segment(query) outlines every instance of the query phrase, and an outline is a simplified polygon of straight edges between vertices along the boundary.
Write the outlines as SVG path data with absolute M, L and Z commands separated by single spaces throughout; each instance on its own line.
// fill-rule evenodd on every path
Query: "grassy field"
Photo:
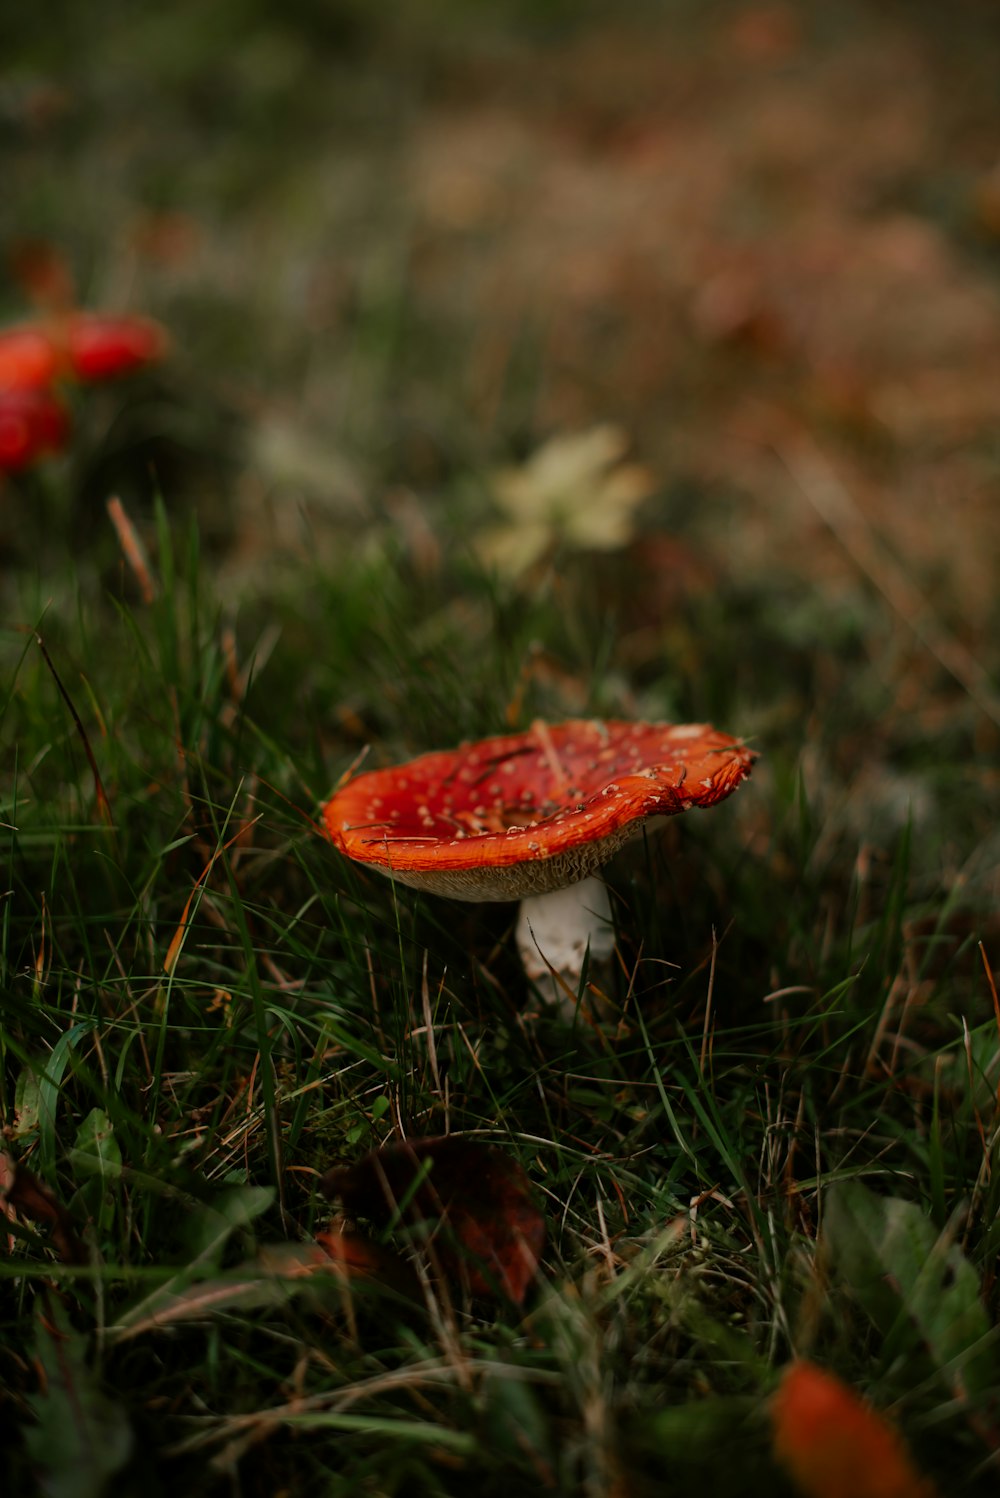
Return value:
M 793 8 L 638 6 L 616 23 L 561 6 L 402 7 L 390 26 L 358 6 L 177 5 L 158 18 L 106 3 L 12 22 L 0 96 L 4 321 L 32 316 L 33 273 L 53 245 L 83 303 L 155 314 L 174 340 L 168 360 L 127 383 L 73 395 L 73 445 L 0 490 L 0 1098 L 8 1205 L 0 1267 L 0 1421 L 10 1493 L 407 1493 L 798 1493 L 772 1453 L 770 1399 L 794 1356 L 831 1368 L 899 1426 L 916 1461 L 947 1495 L 994 1492 L 1000 1446 L 996 1146 L 1000 1116 L 997 517 L 1000 270 L 989 8 L 964 3 L 944 36 L 930 9 L 856 6 L 806 23 Z M 610 1018 L 563 1023 L 529 989 L 514 949 L 515 908 L 426 898 L 348 863 L 319 835 L 319 806 L 366 750 L 370 767 L 493 733 L 576 716 L 712 722 L 760 752 L 752 777 L 731 800 L 650 833 L 607 866 L 618 947 L 600 986 Z M 322 1264 L 314 1235 L 344 1225 L 319 1180 L 389 1141 L 449 1133 L 492 1145 L 525 1170 L 547 1237 L 523 1306 L 427 1265 L 418 1225 L 366 1223 L 362 1267 Z M 622 436 L 618 467 L 562 457 L 555 501 L 538 475 L 547 440 L 606 426 Z M 105 508 L 117 493 L 149 554 L 146 593 Z M 535 496 L 529 514 L 510 506 L 510 468 Z

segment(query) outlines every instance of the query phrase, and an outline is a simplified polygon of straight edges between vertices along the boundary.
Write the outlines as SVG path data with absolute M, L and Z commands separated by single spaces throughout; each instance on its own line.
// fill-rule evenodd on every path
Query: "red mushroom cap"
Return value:
M 45 389 L 54 381 L 60 369 L 60 359 L 58 347 L 52 338 L 40 328 L 28 326 L 10 328 L 0 332 L 0 391 Z
M 98 381 L 122 376 L 162 357 L 167 350 L 168 336 L 163 326 L 149 319 L 125 315 L 115 316 L 96 313 L 77 313 L 70 318 L 66 332 L 67 354 L 73 374 L 82 381 Z
M 69 432 L 68 414 L 48 391 L 35 389 L 12 389 L 0 392 L 0 472 L 16 472 L 27 466 L 45 452 L 57 449 L 63 445 Z
M 341 852 L 413 887 L 470 901 L 511 900 L 552 890 L 586 878 L 609 859 L 647 818 L 709 806 L 731 794 L 748 775 L 755 755 L 737 740 L 706 725 L 574 720 L 558 725 L 535 724 L 527 732 L 490 738 L 452 750 L 427 754 L 401 766 L 362 774 L 338 790 L 322 809 L 327 833 Z

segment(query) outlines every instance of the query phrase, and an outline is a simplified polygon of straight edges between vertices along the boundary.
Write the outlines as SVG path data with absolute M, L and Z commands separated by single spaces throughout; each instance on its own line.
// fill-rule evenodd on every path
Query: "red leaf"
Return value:
M 901 1437 L 883 1417 L 840 1380 L 806 1361 L 797 1361 L 786 1372 L 771 1405 L 774 1453 L 806 1498 L 934 1498 L 935 1491 L 929 1480 L 921 1476 L 912 1462 Z
M 330 1171 L 321 1182 L 326 1193 L 340 1197 L 347 1212 L 386 1224 L 402 1207 L 402 1219 L 409 1227 L 435 1225 L 432 1254 L 449 1278 L 466 1279 L 472 1295 L 504 1295 L 520 1306 L 536 1273 L 545 1234 L 544 1220 L 533 1202 L 528 1178 L 520 1166 L 501 1150 L 460 1136 L 405 1140 L 372 1152 L 353 1165 Z

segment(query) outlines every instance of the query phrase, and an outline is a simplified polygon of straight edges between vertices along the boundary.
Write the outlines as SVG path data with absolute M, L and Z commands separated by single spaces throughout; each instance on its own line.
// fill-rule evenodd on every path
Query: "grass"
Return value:
M 459 1491 L 469 1484 L 594 1491 L 707 1462 L 735 1492 L 772 1479 L 763 1409 L 777 1370 L 795 1350 L 827 1359 L 895 1410 L 931 1470 L 972 1472 L 984 1458 L 950 1375 L 901 1331 L 881 1344 L 857 1290 L 822 1265 L 824 1200 L 836 1182 L 864 1181 L 883 1197 L 918 1203 L 935 1232 L 957 1239 L 992 1308 L 995 1196 L 978 1126 L 991 1136 L 997 1031 L 976 949 L 976 882 L 956 888 L 932 862 L 934 847 L 973 846 L 988 827 L 900 828 L 892 843 L 859 846 L 809 795 L 794 745 L 772 732 L 757 774 L 732 803 L 670 827 L 611 866 L 620 941 L 612 1026 L 525 1024 L 508 907 L 459 907 L 400 890 L 341 861 L 310 825 L 320 796 L 356 758 L 359 719 L 381 755 L 496 726 L 545 638 L 563 675 L 529 682 L 517 720 L 565 715 L 565 680 L 586 681 L 596 633 L 610 662 L 584 710 L 629 711 L 614 689 L 614 626 L 583 617 L 600 561 L 564 559 L 558 610 L 545 588 L 518 606 L 459 556 L 435 581 L 438 616 L 428 621 L 426 586 L 390 542 L 359 571 L 320 572 L 254 605 L 283 631 L 261 672 L 250 670 L 257 620 L 240 620 L 233 646 L 194 539 L 182 540 L 162 516 L 154 564 L 160 597 L 146 608 L 126 579 L 109 593 L 78 577 L 78 608 L 40 619 L 50 656 L 78 710 L 113 812 L 103 823 L 81 737 L 34 637 L 8 632 L 3 1080 L 9 1146 L 67 1205 L 87 1243 L 87 1266 L 62 1270 L 31 1225 L 19 1229 L 4 1277 L 5 1422 L 16 1428 L 31 1410 L 56 1441 L 32 1365 L 45 1338 L 34 1310 L 57 1301 L 87 1341 L 87 1369 L 134 1435 L 123 1491 L 168 1481 L 207 1491 L 237 1469 L 242 1491 Z M 534 1181 L 549 1229 L 542 1276 L 523 1316 L 476 1305 L 444 1316 L 365 1289 L 253 1299 L 172 1329 L 121 1336 L 137 1305 L 161 1288 L 245 1275 L 254 1245 L 301 1240 L 326 1220 L 315 1176 L 402 1128 L 408 1133 L 468 1132 L 509 1149 Z M 742 727 L 751 716 L 739 671 L 723 669 L 701 687 L 721 722 Z M 646 684 L 642 709 L 654 716 L 693 710 L 678 682 Z M 714 599 L 700 649 L 726 660 L 725 600 Z M 769 680 L 757 669 L 757 714 L 786 686 L 784 659 Z M 820 752 L 831 761 L 852 725 L 832 718 Z M 439 1081 L 430 1064 L 422 993 L 428 994 Z M 812 651 L 785 645 L 791 665 L 808 677 Z M 848 650 L 827 663 L 846 675 L 857 670 Z M 27 1484 L 25 1447 L 10 1433 L 17 1466 Z M 738 1470 L 723 1476 L 720 1439 Z
M 745 493 L 668 461 L 627 551 L 579 552 L 563 539 L 527 577 L 505 581 L 480 563 L 474 542 L 494 518 L 485 474 L 535 446 L 551 423 L 548 329 L 524 316 L 495 372 L 473 387 L 466 357 L 491 331 L 427 297 L 418 272 L 430 248 L 392 194 L 397 166 L 381 108 L 401 78 L 411 124 L 430 85 L 454 78 L 453 44 L 375 31 L 345 6 L 313 55 L 313 22 L 279 27 L 250 4 L 231 8 L 246 30 L 220 75 L 244 135 L 225 132 L 199 7 L 169 31 L 104 10 L 94 38 L 22 30 L 22 73 L 66 67 L 66 48 L 82 47 L 86 131 L 58 113 L 43 174 L 26 125 L 4 213 L 65 244 L 89 291 L 113 276 L 98 205 L 72 188 L 113 157 L 136 91 L 150 79 L 150 117 L 209 142 L 184 191 L 161 131 L 145 131 L 118 162 L 108 212 L 120 251 L 135 200 L 150 216 L 183 202 L 213 225 L 218 281 L 137 263 L 138 285 L 176 333 L 177 361 L 160 374 L 79 405 L 73 452 L 7 487 L 0 637 L 0 1105 L 7 1153 L 50 1193 L 20 1211 L 0 1266 L 0 1423 L 10 1491 L 248 1493 L 648 1493 L 705 1483 L 718 1493 L 792 1492 L 771 1456 L 767 1402 L 793 1354 L 828 1365 L 890 1413 L 943 1493 L 993 1491 L 997 1448 L 997 1124 L 996 725 L 901 618 L 875 568 L 796 565 L 756 549 Z M 761 756 L 750 783 L 712 813 L 687 815 L 627 849 L 608 867 L 618 941 L 605 1025 L 537 1017 L 513 948 L 514 909 L 427 899 L 345 863 L 317 833 L 320 802 L 367 748 L 373 764 L 515 726 L 582 715 L 709 721 L 752 740 Z M 526 1170 L 547 1226 L 541 1273 L 523 1308 L 450 1294 L 431 1278 L 417 1303 L 390 1285 L 286 1272 L 334 1213 L 317 1188 L 323 1172 L 397 1136 L 451 1132 L 493 1143 Z M 292 335 L 302 278 L 334 230 L 350 282 L 326 340 Z M 933 575 L 919 578 L 937 625 L 996 675 L 996 623 Z M 119 491 L 148 548 L 157 597 L 145 603 L 103 507 Z M 532 24 L 517 11 L 483 10 L 483 48 Z M 848 435 L 850 455 L 880 471 L 908 460 Z M 595 373 L 591 419 L 620 416 Z M 351 151 L 380 194 L 352 198 Z M 328 109 L 315 91 L 328 64 L 342 86 Z M 108 57 L 140 59 L 115 92 Z M 83 1254 L 62 1252 L 63 1208 Z M 341 296 L 316 271 L 315 297 Z

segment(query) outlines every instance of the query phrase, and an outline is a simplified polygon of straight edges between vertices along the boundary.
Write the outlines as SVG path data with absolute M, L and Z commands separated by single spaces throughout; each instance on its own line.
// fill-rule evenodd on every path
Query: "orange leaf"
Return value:
M 875 1410 L 839 1379 L 806 1361 L 797 1361 L 787 1370 L 771 1405 L 774 1453 L 806 1498 L 934 1498 L 935 1491 L 930 1481 L 919 1474 L 896 1430 Z
M 456 1136 L 400 1141 L 368 1154 L 354 1165 L 329 1172 L 321 1183 L 328 1194 L 340 1197 L 349 1212 L 384 1224 L 402 1207 L 402 1218 L 410 1227 L 437 1224 L 443 1231 L 434 1236 L 432 1256 L 450 1279 L 466 1278 L 473 1295 L 504 1295 L 520 1306 L 536 1273 L 545 1234 L 544 1220 L 532 1200 L 530 1184 L 522 1168 L 500 1149 Z

